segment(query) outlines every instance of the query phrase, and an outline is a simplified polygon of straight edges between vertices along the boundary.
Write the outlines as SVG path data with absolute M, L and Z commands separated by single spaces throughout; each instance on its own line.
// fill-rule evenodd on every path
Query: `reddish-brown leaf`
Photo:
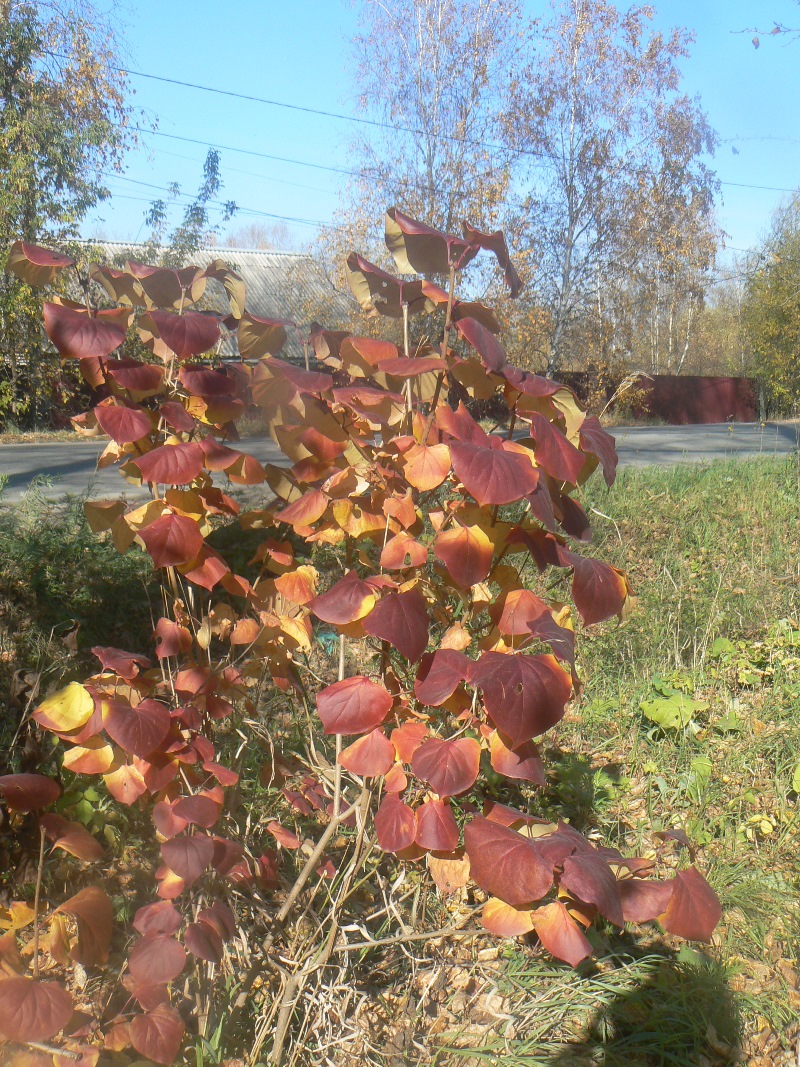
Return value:
M 363 310 L 369 314 L 378 313 L 389 318 L 401 318 L 403 303 L 407 306 L 409 315 L 431 312 L 435 305 L 423 293 L 421 280 L 401 281 L 354 252 L 347 256 L 347 280 L 351 291 Z
M 183 921 L 180 915 L 170 901 L 159 901 L 139 908 L 134 917 L 132 925 L 137 932 L 145 936 L 168 935 L 176 933 Z
M 108 958 L 113 928 L 113 907 L 110 899 L 104 890 L 93 885 L 83 889 L 63 903 L 55 910 L 55 914 L 68 914 L 76 920 L 78 932 L 77 946 L 72 950 L 72 958 L 89 967 L 106 962 Z
M 411 766 L 415 775 L 430 785 L 433 790 L 442 797 L 455 796 L 471 788 L 477 778 L 480 760 L 480 746 L 477 740 L 467 737 L 445 740 L 435 737 L 428 737 L 414 752 L 411 761 Z
M 672 883 L 672 893 L 668 904 L 663 914 L 659 918 L 660 923 L 668 932 L 685 939 L 708 942 L 721 918 L 722 912 L 720 901 L 706 880 L 694 866 L 678 873 Z
M 642 923 L 652 921 L 665 912 L 673 892 L 673 880 L 663 881 L 655 879 L 627 878 L 618 882 L 618 889 L 622 903 L 623 915 L 626 922 Z
M 456 323 L 457 331 L 471 346 L 479 355 L 484 365 L 488 370 L 496 372 L 502 370 L 507 361 L 507 355 L 503 346 L 494 333 L 476 319 L 468 317 L 462 317 Z
M 569 441 L 565 435 L 545 417 L 538 412 L 534 412 L 531 417 L 532 436 L 535 440 L 534 454 L 538 465 L 558 481 L 577 484 L 579 475 L 585 463 L 586 456 Z
M 13 243 L 8 253 L 5 269 L 13 273 L 28 284 L 36 287 L 50 284 L 59 272 L 75 264 L 74 260 L 63 254 L 33 244 L 18 240 Z
M 624 923 L 623 912 L 617 881 L 604 859 L 594 851 L 576 852 L 564 860 L 560 884 L 576 897 L 586 903 L 595 905 L 603 916 L 615 925 L 622 927 Z
M 506 745 L 500 733 L 496 731 L 492 736 L 490 742 L 490 760 L 492 769 L 508 778 L 528 781 L 539 786 L 544 786 L 545 780 L 543 764 L 537 747 L 533 741 L 527 741 L 515 748 Z
M 55 813 L 46 813 L 40 817 L 40 825 L 55 847 L 59 848 L 81 860 L 88 862 L 99 860 L 104 856 L 104 848 L 80 823 L 70 821 Z
M 32 772 L 0 776 L 0 794 L 10 810 L 24 812 L 36 811 L 53 803 L 61 795 L 61 787 L 55 780 Z
M 99 660 L 104 670 L 111 671 L 129 682 L 139 673 L 140 669 L 148 669 L 151 664 L 147 657 L 122 650 L 117 648 L 105 646 L 95 646 L 91 648 L 92 654 Z
M 459 830 L 450 806 L 449 801 L 433 798 L 429 798 L 416 811 L 417 823 L 415 841 L 420 847 L 433 851 L 451 852 L 459 845 Z
M 214 856 L 214 841 L 205 834 L 196 834 L 192 836 L 181 835 L 161 844 L 161 855 L 168 868 L 188 884 L 195 882 L 211 863 Z
M 174 814 L 189 823 L 208 829 L 215 825 L 221 814 L 221 805 L 210 797 L 200 794 L 190 796 L 185 796 L 178 798 L 173 807 Z
M 151 1011 L 133 1018 L 130 1023 L 130 1032 L 131 1042 L 135 1050 L 148 1059 L 160 1064 L 168 1065 L 173 1063 L 179 1053 L 185 1030 L 184 1024 L 176 1010 L 167 1004 L 160 1004 Z
M 219 963 L 223 956 L 223 942 L 219 933 L 208 923 L 200 921 L 188 925 L 184 933 L 184 943 L 189 952 L 198 957 L 212 963 Z
M 427 548 L 405 531 L 402 531 L 388 540 L 381 553 L 380 560 L 380 565 L 389 570 L 423 566 L 427 562 L 428 552 Z
M 191 518 L 168 512 L 146 527 L 138 531 L 138 536 L 143 542 L 153 561 L 154 566 L 158 568 L 175 566 L 192 561 L 198 556 L 203 544 L 203 536 L 197 523 Z
M 190 631 L 185 627 L 179 625 L 173 621 L 162 617 L 157 623 L 154 633 L 156 640 L 156 653 L 159 658 L 171 657 L 181 655 L 187 652 L 191 646 L 192 639 Z
M 140 471 L 145 482 L 169 485 L 182 485 L 190 483 L 203 470 L 204 460 L 204 452 L 199 444 L 191 442 L 162 445 L 140 456 L 135 457 L 133 461 Z
M 217 931 L 223 941 L 231 940 L 236 932 L 236 920 L 232 911 L 225 903 L 218 901 L 198 913 L 198 920 L 207 924 Z
M 453 649 L 440 648 L 434 652 L 425 654 L 420 661 L 414 686 L 414 694 L 421 703 L 433 707 L 441 706 L 455 691 L 461 682 L 467 678 L 472 662 L 464 653 Z
M 551 728 L 563 717 L 571 689 L 571 678 L 550 655 L 528 655 L 485 652 L 470 670 L 470 684 L 483 690 L 486 709 L 496 726 L 509 737 L 513 748 Z
M 392 592 L 385 594 L 363 621 L 364 631 L 373 636 L 389 642 L 411 663 L 417 662 L 425 651 L 428 642 L 429 620 L 425 598 L 415 588 L 402 593 Z
M 581 446 L 584 451 L 592 454 L 597 457 L 601 465 L 606 483 L 610 488 L 615 480 L 618 460 L 615 438 L 603 428 L 596 416 L 587 416 L 581 425 L 579 435 Z
M 452 579 L 461 587 L 470 587 L 484 580 L 490 572 L 494 553 L 494 547 L 490 539 L 480 526 L 474 525 L 445 530 L 437 535 L 434 545 L 434 555 L 443 562 Z
M 491 233 L 480 231 L 465 221 L 462 228 L 465 239 L 472 245 L 493 252 L 503 273 L 511 297 L 516 298 L 523 287 L 518 274 L 512 262 L 504 233 L 498 230 Z
M 144 325 L 148 330 L 153 326 L 154 331 L 181 362 L 185 360 L 210 350 L 215 346 L 220 336 L 219 322 L 215 316 L 193 311 L 186 311 L 182 314 L 154 310 L 140 320 L 140 326 Z
M 341 752 L 338 761 L 345 769 L 364 777 L 374 777 L 384 775 L 393 767 L 395 754 L 394 747 L 382 730 L 376 729 L 361 737 Z
M 484 906 L 481 917 L 482 924 L 491 933 L 500 937 L 514 937 L 521 936 L 534 930 L 531 908 L 523 909 L 516 909 L 495 897 L 491 897 Z
M 118 444 L 122 445 L 137 441 L 149 434 L 153 427 L 150 415 L 144 409 L 136 407 L 128 407 L 121 404 L 104 402 L 96 406 L 93 410 L 101 429 Z
M 553 956 L 566 962 L 575 968 L 582 960 L 592 956 L 592 946 L 560 900 L 542 907 L 534 910 L 532 914 L 533 926 L 542 944 Z
M 406 215 L 397 208 L 391 208 L 386 212 L 385 235 L 386 244 L 394 259 L 401 274 L 448 274 L 450 266 L 463 268 L 477 255 L 478 249 L 459 237 L 439 231 Z
M 20 976 L 0 979 L 0 1035 L 7 1040 L 25 1043 L 46 1041 L 64 1028 L 73 1014 L 73 1004 L 71 996 L 58 983 L 33 980 Z
M 135 708 L 121 701 L 111 700 L 103 701 L 103 724 L 107 734 L 127 753 L 144 757 L 157 750 L 170 732 L 171 722 L 169 711 L 165 705 L 153 699 L 146 699 Z
M 465 827 L 465 848 L 470 860 L 472 878 L 480 888 L 518 909 L 535 903 L 547 893 L 553 882 L 552 866 L 545 861 L 537 844 L 513 830 L 478 815 Z
M 526 456 L 511 450 L 505 450 L 499 438 L 494 437 L 489 439 L 492 443 L 489 447 L 465 442 L 451 442 L 450 447 L 453 470 L 466 489 L 480 505 L 501 505 L 521 500 L 535 489 L 540 475 Z
M 374 824 L 379 846 L 383 851 L 395 853 L 403 851 L 414 843 L 416 832 L 416 817 L 414 811 L 394 793 L 387 793 L 374 817 Z
M 152 934 L 139 938 L 128 956 L 129 971 L 139 985 L 165 984 L 171 982 L 181 973 L 185 965 L 185 952 L 183 946 L 175 937 L 165 934 Z
M 393 697 L 382 685 L 366 677 L 357 675 L 335 683 L 321 691 L 317 696 L 317 709 L 326 734 L 360 734 L 372 730 L 383 722 L 393 704 Z
M 559 547 L 559 558 L 562 566 L 573 566 L 572 594 L 573 599 L 585 625 L 591 625 L 608 619 L 620 614 L 630 593 L 630 589 L 624 573 L 601 561 L 580 555 Z
M 88 358 L 102 358 L 108 355 L 122 344 L 125 338 L 125 330 L 116 323 L 90 316 L 62 305 L 46 302 L 43 311 L 45 327 L 48 336 L 63 358 L 83 359 Z
M 354 569 L 333 585 L 329 591 L 313 599 L 308 606 L 315 615 L 322 621 L 337 625 L 342 625 L 359 620 L 371 611 L 375 603 L 375 591 L 367 582 L 360 579 L 357 573 Z

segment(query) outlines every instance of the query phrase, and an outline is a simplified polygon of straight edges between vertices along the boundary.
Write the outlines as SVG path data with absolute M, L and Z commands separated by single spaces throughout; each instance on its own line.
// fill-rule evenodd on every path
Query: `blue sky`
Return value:
M 133 76 L 134 101 L 169 137 L 148 134 L 141 150 L 130 155 L 125 176 L 108 179 L 115 196 L 85 221 L 84 233 L 131 241 L 144 235 L 143 218 L 149 200 L 161 195 L 155 188 L 176 180 L 186 192 L 197 189 L 207 144 L 212 143 L 319 165 L 307 166 L 225 150 L 220 153 L 225 195 L 244 209 L 229 226 L 233 229 L 254 220 L 270 223 L 269 214 L 317 222 L 330 220 L 343 177 L 323 167 L 348 168 L 347 122 L 220 96 Z M 128 51 L 125 65 L 152 74 L 277 100 L 300 106 L 354 114 L 350 68 L 350 41 L 357 28 L 357 12 L 348 0 L 239 0 L 228 4 L 206 0 L 100 0 L 99 8 L 113 8 Z M 783 194 L 776 189 L 800 187 L 800 118 L 797 103 L 800 84 L 800 42 L 768 37 L 756 51 L 748 35 L 735 32 L 754 25 L 769 29 L 773 21 L 800 26 L 800 6 L 792 0 L 663 0 L 655 5 L 657 27 L 685 26 L 697 34 L 691 57 L 684 64 L 684 90 L 700 97 L 711 122 L 723 140 L 713 164 L 723 184 L 719 212 L 731 249 L 746 249 L 756 243 Z M 312 238 L 315 226 L 289 222 L 290 240 L 298 246 Z M 543 14 L 546 0 L 527 0 L 530 15 Z M 263 212 L 265 216 L 248 215 L 245 208 Z

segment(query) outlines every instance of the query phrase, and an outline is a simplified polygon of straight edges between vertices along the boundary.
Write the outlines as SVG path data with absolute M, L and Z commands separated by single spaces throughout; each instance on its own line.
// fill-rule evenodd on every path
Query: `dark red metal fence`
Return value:
M 630 393 L 636 401 L 633 406 L 633 415 L 638 418 L 659 418 L 670 424 L 690 424 L 758 421 L 759 413 L 757 382 L 753 379 L 741 377 L 656 375 L 649 377 L 643 375 Z M 588 372 L 576 372 L 563 375 L 564 383 L 572 387 L 581 398 L 585 398 L 590 382 Z M 610 399 L 619 383 L 608 384 L 606 395 Z M 625 404 L 624 395 L 620 403 Z

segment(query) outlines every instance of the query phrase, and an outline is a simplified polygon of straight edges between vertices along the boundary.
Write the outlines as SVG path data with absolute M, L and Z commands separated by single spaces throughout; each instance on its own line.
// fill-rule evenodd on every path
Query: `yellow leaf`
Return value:
M 79 682 L 72 682 L 64 689 L 45 700 L 36 710 L 33 717 L 41 726 L 61 732 L 68 732 L 79 729 L 88 721 L 94 710 L 94 702 L 88 691 Z
M 0 908 L 0 929 L 13 931 L 21 929 L 27 926 L 33 922 L 35 918 L 35 911 L 26 903 L 22 901 L 16 901 L 11 903 L 8 908 Z

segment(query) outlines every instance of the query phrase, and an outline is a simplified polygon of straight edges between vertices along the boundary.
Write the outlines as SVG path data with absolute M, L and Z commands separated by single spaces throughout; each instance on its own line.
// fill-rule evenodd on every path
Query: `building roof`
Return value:
M 204 247 L 194 252 L 189 261 L 204 269 L 214 259 L 221 259 L 244 279 L 246 290 L 246 308 L 252 314 L 259 317 L 295 321 L 305 333 L 311 320 L 317 318 L 326 328 L 337 329 L 352 316 L 354 308 L 350 300 L 331 285 L 312 257 L 308 254 L 268 250 L 219 247 Z M 149 254 L 154 260 L 150 246 L 134 243 L 99 241 L 86 243 L 96 247 L 103 262 L 121 266 L 128 259 L 142 261 Z M 228 315 L 229 308 L 222 286 L 211 278 L 200 306 Z M 302 355 L 302 350 L 291 334 L 286 354 L 296 358 Z

